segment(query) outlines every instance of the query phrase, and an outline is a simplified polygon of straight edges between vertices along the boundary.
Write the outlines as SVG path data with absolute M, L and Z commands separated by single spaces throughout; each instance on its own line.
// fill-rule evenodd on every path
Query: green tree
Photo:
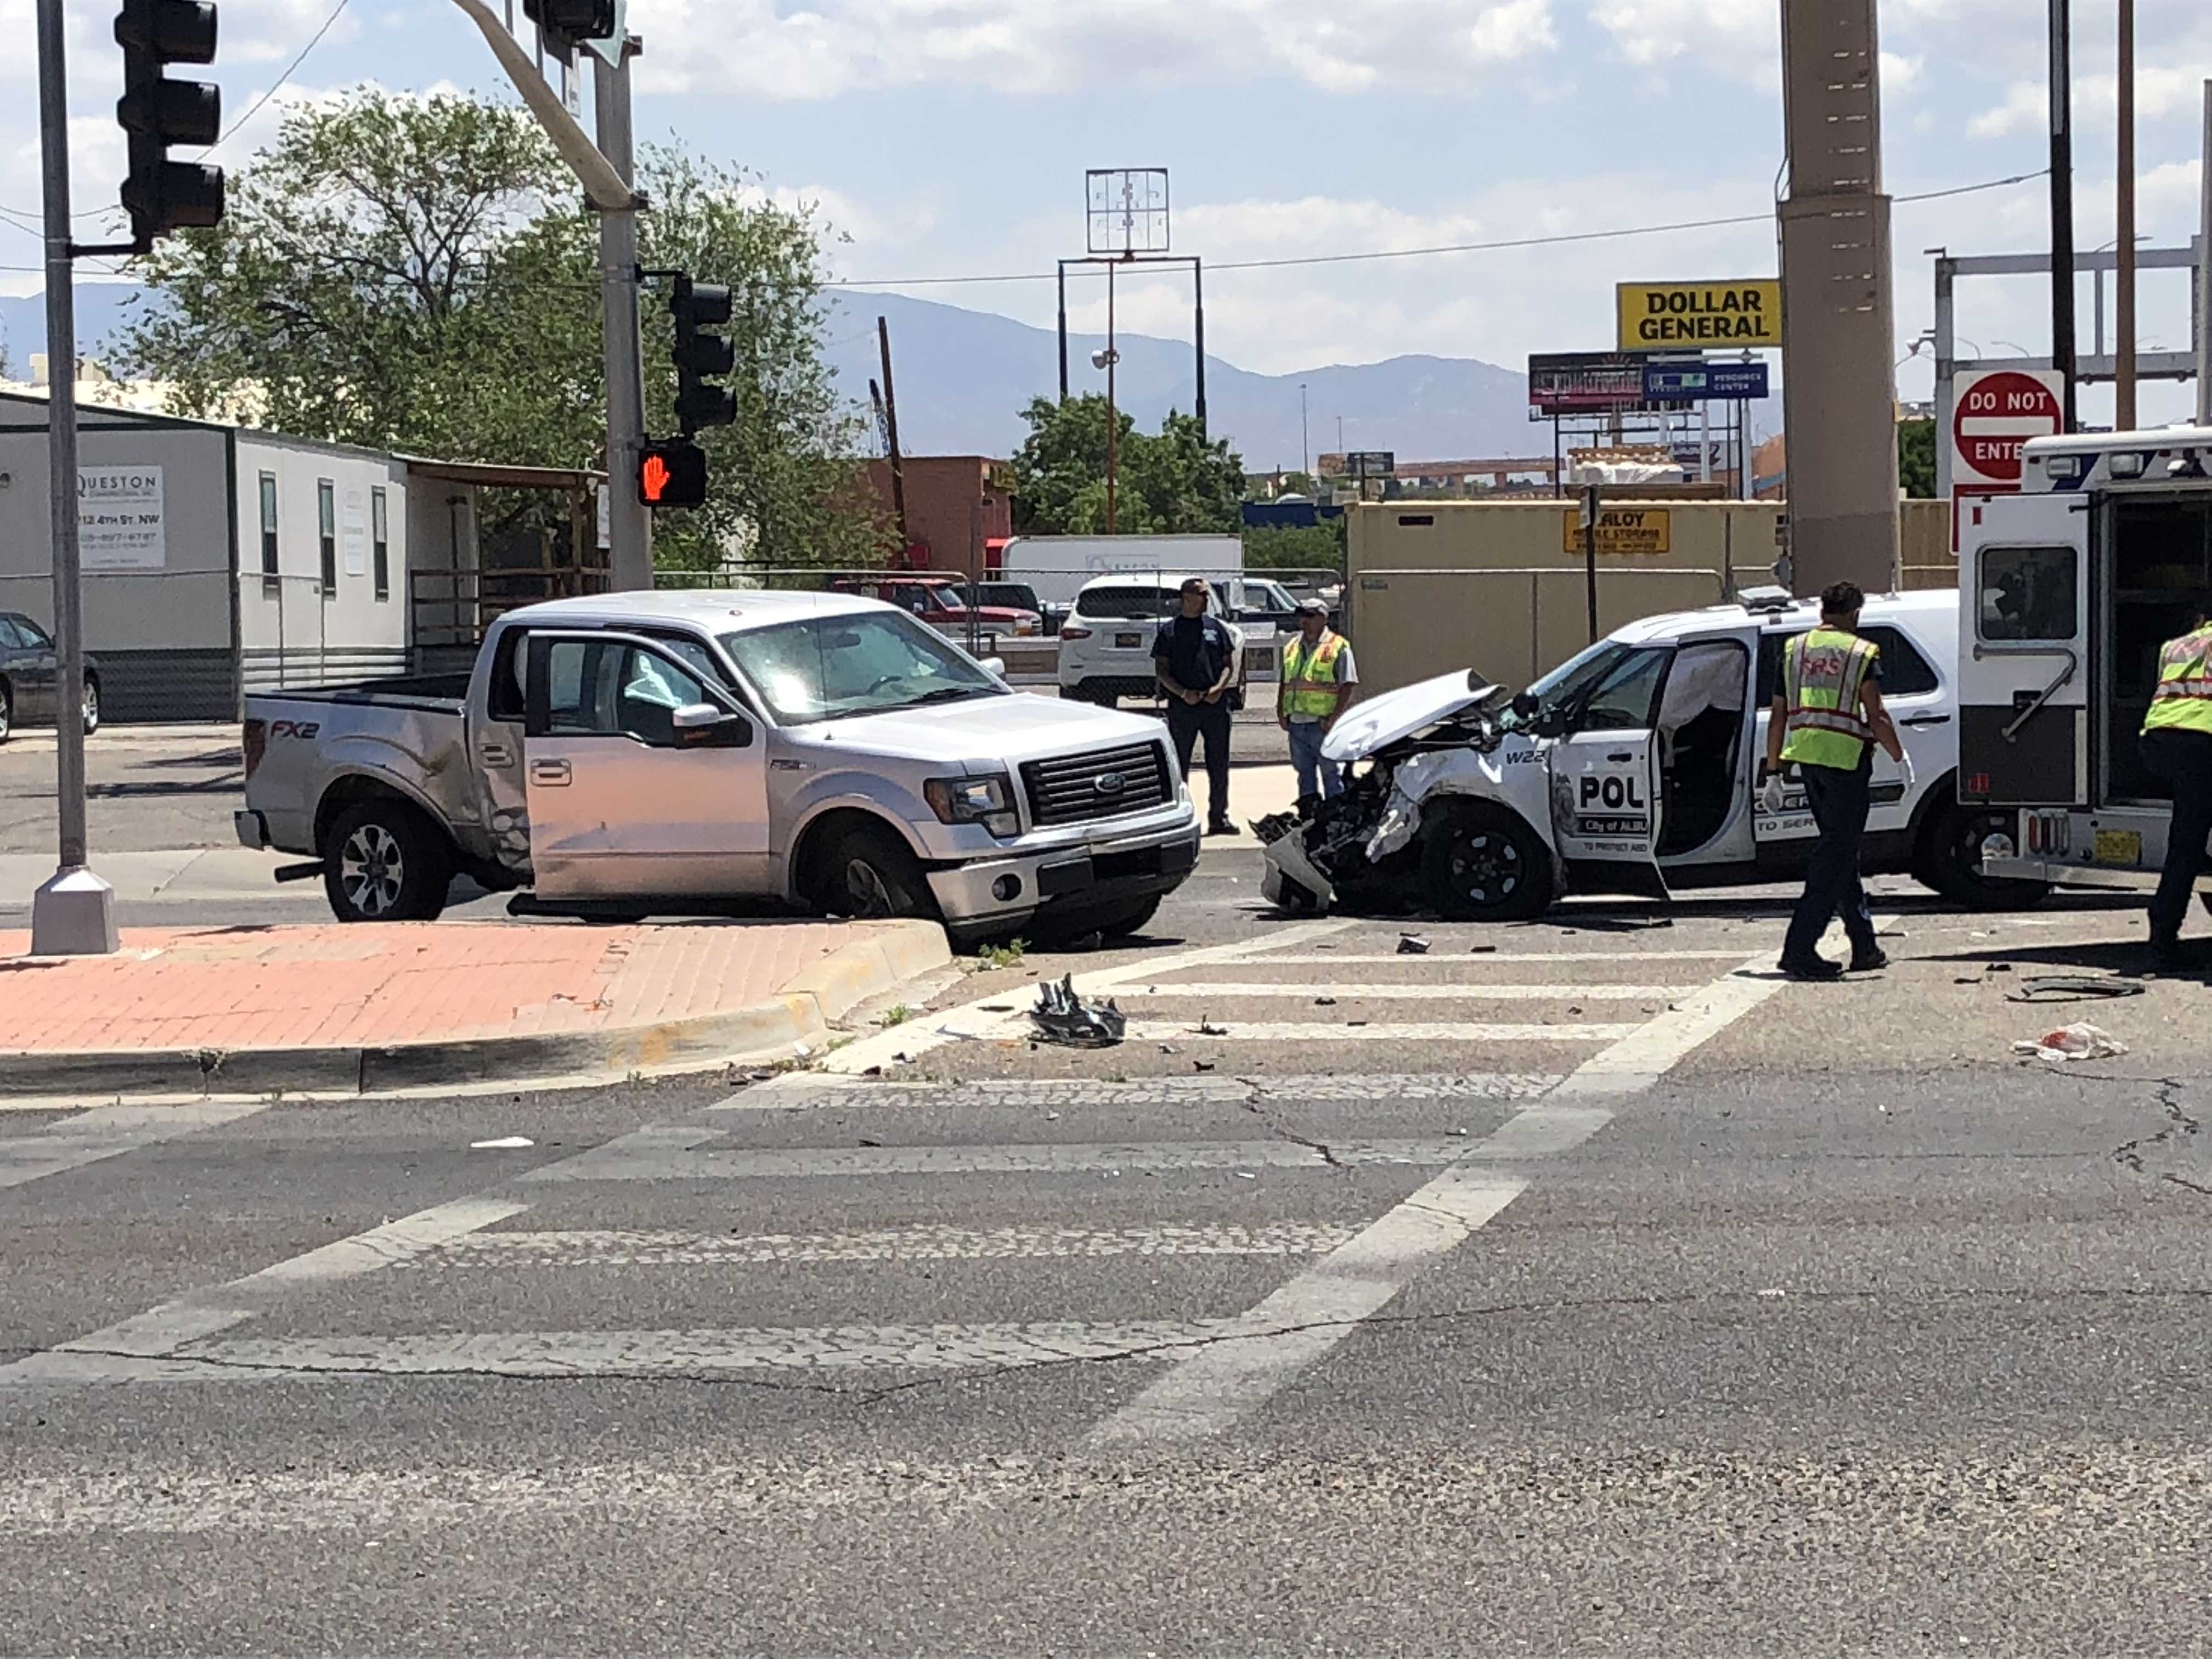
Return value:
M 1897 434 L 1900 483 L 1909 498 L 1932 499 L 1936 494 L 1936 467 L 1935 450 L 1935 422 L 1931 418 L 1898 422 Z
M 367 88 L 287 118 L 275 143 L 233 177 L 224 222 L 165 240 L 136 268 L 150 289 L 122 342 L 131 372 L 169 382 L 176 411 L 207 416 L 243 406 L 257 424 L 297 435 L 448 459 L 572 467 L 604 465 L 604 403 L 595 223 L 548 141 L 522 110 L 463 96 L 414 97 Z M 703 510 L 660 515 L 656 531 L 664 563 L 699 564 L 748 525 L 765 555 L 781 562 L 860 562 L 882 541 L 859 483 L 854 434 L 821 354 L 821 228 L 810 218 L 747 197 L 737 174 L 664 148 L 644 157 L 639 181 L 656 206 L 641 221 L 646 263 L 676 263 L 735 288 L 739 427 L 709 435 L 714 493 Z M 647 362 L 665 362 L 665 307 L 648 306 Z M 649 375 L 649 409 L 668 430 L 671 387 Z M 511 519 L 562 510 L 540 495 L 506 502 Z
M 1254 527 L 1243 531 L 1244 562 L 1248 569 L 1342 570 L 1345 563 L 1346 517 L 1341 516 L 1307 527 Z
M 1239 527 L 1244 485 L 1242 461 L 1224 441 L 1209 441 L 1194 416 L 1169 411 L 1157 434 L 1142 434 L 1126 411 L 1116 410 L 1115 529 L 1121 533 L 1234 533 Z M 1106 529 L 1106 400 L 1095 393 L 1061 402 L 1039 397 L 1023 413 L 1030 432 L 1013 458 L 1015 527 L 1024 534 L 1101 533 Z

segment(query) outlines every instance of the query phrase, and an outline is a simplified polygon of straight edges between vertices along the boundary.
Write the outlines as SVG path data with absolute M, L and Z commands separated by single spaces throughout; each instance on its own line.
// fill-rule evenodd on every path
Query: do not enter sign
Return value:
M 2063 419 L 2058 374 L 2054 371 L 2006 371 L 1959 374 L 1955 381 L 1952 433 L 1954 483 L 2018 487 L 2022 473 L 2021 448 L 2028 439 L 2059 434 Z

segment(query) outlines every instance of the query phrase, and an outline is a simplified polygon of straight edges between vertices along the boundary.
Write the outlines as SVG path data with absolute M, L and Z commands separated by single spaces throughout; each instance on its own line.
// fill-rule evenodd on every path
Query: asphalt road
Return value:
M 1891 901 L 1891 974 L 1841 988 L 1786 986 L 1756 969 L 1779 940 L 1778 906 L 1754 895 L 1490 930 L 1418 924 L 1427 954 L 1400 955 L 1396 924 L 1283 924 L 1260 913 L 1249 853 L 1210 860 L 1138 945 L 984 970 L 831 1056 L 832 1074 L 522 1096 L 0 1116 L 0 1644 L 21 1652 L 1406 1651 L 1615 1655 L 2202 1652 L 2207 1476 L 2207 1033 L 2200 986 L 2167 981 L 2087 1012 L 2130 1042 L 2124 1060 L 2073 1070 L 2013 1061 L 2005 1038 L 2082 1013 L 2004 1000 L 2033 965 L 2103 960 L 2138 924 L 2097 909 L 1991 920 Z M 1119 1000 L 1135 1034 L 1090 1053 L 1031 1046 L 1021 1015 L 1040 976 L 1074 970 Z

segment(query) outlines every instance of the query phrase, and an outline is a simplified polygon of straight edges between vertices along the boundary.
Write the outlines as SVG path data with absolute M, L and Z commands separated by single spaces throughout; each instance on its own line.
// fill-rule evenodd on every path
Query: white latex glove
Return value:
M 1780 771 L 1774 771 L 1770 773 L 1760 791 L 1759 800 L 1763 809 L 1769 816 L 1778 816 L 1783 809 L 1784 799 L 1784 785 Z

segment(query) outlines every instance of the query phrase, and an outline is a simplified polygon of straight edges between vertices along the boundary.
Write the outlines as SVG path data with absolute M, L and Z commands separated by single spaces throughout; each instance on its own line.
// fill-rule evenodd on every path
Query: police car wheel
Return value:
M 1484 805 L 1463 805 L 1447 813 L 1429 829 L 1425 837 L 1421 864 L 1424 894 L 1429 904 L 1448 920 L 1486 921 L 1528 920 L 1541 915 L 1552 903 L 1553 883 L 1549 855 L 1532 830 L 1516 815 Z

